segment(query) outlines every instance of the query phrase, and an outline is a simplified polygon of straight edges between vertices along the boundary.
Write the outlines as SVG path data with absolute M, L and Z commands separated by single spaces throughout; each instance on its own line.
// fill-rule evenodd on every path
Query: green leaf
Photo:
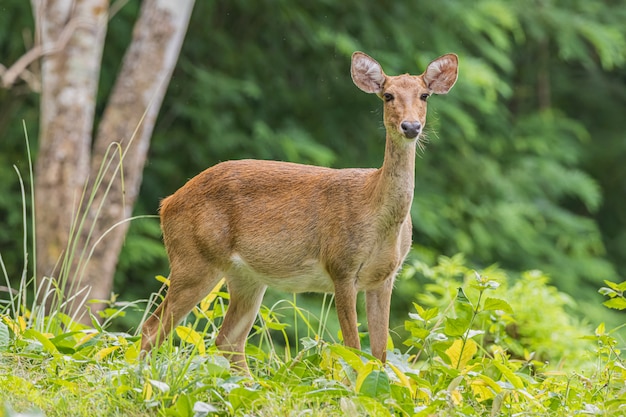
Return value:
M 607 307 L 613 309 L 622 310 L 626 309 L 626 298 L 617 297 L 611 299 L 604 302 L 602 303 Z
M 501 310 L 509 314 L 513 314 L 513 310 L 511 306 L 505 300 L 494 298 L 487 298 L 484 303 L 483 310 L 487 311 L 492 310 Z
M 466 296 L 462 287 L 458 287 L 457 292 L 457 296 L 455 301 L 462 304 L 471 304 L 467 296 Z
M 518 376 L 510 369 L 506 365 L 501 363 L 496 360 L 492 361 L 492 362 L 500 371 L 506 380 L 508 380 L 515 388 L 519 389 L 523 389 L 524 387 L 522 379 Z
M 460 336 L 464 335 L 469 326 L 470 322 L 467 318 L 446 318 L 444 328 L 444 333 L 448 336 L 457 337 L 455 336 Z
M 356 371 L 359 372 L 363 369 L 363 361 L 359 355 L 353 351 L 346 347 L 342 345 L 335 344 L 329 347 L 331 352 L 338 357 L 342 359 L 351 367 Z
M 372 398 L 385 398 L 389 396 L 391 390 L 389 378 L 386 372 L 375 368 L 377 368 L 377 364 L 370 362 L 365 365 L 362 371 L 359 372 L 356 383 L 356 388 L 359 393 Z
M 626 291 L 626 281 L 624 281 L 618 284 L 607 280 L 603 281 L 612 289 L 618 292 L 622 292 Z
M 46 336 L 39 332 L 33 329 L 28 329 L 22 334 L 25 339 L 35 340 L 39 342 L 42 346 L 44 351 L 50 354 L 58 356 L 59 352 L 55 346 Z

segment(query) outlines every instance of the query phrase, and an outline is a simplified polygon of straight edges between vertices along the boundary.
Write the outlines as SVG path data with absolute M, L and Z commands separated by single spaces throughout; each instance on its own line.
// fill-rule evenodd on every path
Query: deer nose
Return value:
M 405 137 L 409 139 L 412 139 L 418 136 L 421 130 L 421 123 L 418 121 L 403 121 L 400 126 Z

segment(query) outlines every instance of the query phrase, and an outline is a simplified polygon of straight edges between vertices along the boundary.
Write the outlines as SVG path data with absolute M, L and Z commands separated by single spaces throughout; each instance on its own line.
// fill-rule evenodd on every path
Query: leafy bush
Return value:
M 530 355 L 536 360 L 546 362 L 554 369 L 574 369 L 587 362 L 581 353 L 590 350 L 591 345 L 582 338 L 590 332 L 590 325 L 584 322 L 571 313 L 576 307 L 576 303 L 571 297 L 552 286 L 548 285 L 549 279 L 543 272 L 535 270 L 521 273 L 518 279 L 514 280 L 509 277 L 509 273 L 496 267 L 490 267 L 481 272 L 494 284 L 493 295 L 507 301 L 506 307 L 481 318 L 478 327 L 489 329 L 492 339 L 498 343 L 504 343 L 507 349 L 518 358 Z M 469 298 L 475 297 L 478 290 L 472 283 L 474 279 L 474 272 L 466 266 L 463 255 L 457 255 L 451 258 L 441 257 L 438 264 L 432 268 L 422 261 L 415 260 L 405 268 L 400 280 L 420 281 L 416 275 L 429 279 L 417 297 L 423 307 L 445 310 L 458 295 L 457 290 L 461 287 L 467 288 Z

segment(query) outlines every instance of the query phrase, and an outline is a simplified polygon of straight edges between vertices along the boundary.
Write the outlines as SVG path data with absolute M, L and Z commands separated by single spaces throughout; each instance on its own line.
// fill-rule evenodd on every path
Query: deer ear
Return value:
M 458 68 L 458 57 L 454 54 L 447 54 L 438 58 L 430 63 L 423 75 L 423 79 L 429 89 L 436 94 L 446 94 L 453 86 L 457 80 Z
M 379 63 L 375 60 L 364 53 L 360 52 L 354 52 L 352 56 L 351 74 L 354 84 L 366 93 L 381 93 L 386 77 Z

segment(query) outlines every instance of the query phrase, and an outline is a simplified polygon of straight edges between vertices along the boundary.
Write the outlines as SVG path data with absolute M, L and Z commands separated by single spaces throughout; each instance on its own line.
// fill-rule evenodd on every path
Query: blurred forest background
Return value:
M 432 263 L 440 255 L 464 254 L 468 263 L 481 268 L 495 263 L 514 274 L 531 268 L 546 271 L 556 286 L 572 296 L 593 321 L 603 319 L 597 291 L 605 279 L 621 282 L 626 274 L 626 0 L 542 0 L 334 1 L 300 2 L 285 0 L 218 0 L 196 2 L 181 54 L 157 121 L 135 214 L 156 214 L 160 199 L 170 194 L 203 169 L 225 160 L 247 158 L 284 160 L 335 167 L 379 167 L 383 159 L 384 135 L 380 102 L 353 86 L 349 72 L 351 52 L 360 49 L 378 60 L 388 74 L 421 73 L 429 61 L 450 51 L 460 55 L 460 79 L 448 96 L 434 97 L 429 103 L 426 151 L 418 154 L 413 212 L 415 256 Z M 36 159 L 39 122 L 39 94 L 23 82 L 0 91 L 0 250 L 10 279 L 20 279 L 24 258 L 21 190 L 13 164 L 27 177 L 28 167 L 22 120 L 26 125 Z M 156 218 L 133 221 L 117 267 L 114 290 L 122 300 L 143 299 L 160 286 L 153 276 L 169 272 Z M 130 0 L 110 19 L 102 61 L 97 108 L 101 113 L 128 43 L 141 2 Z M 30 1 L 4 0 L 0 4 L 0 63 L 8 67 L 31 47 L 34 25 Z M 401 323 L 422 283 L 400 281 L 392 303 L 392 317 Z

